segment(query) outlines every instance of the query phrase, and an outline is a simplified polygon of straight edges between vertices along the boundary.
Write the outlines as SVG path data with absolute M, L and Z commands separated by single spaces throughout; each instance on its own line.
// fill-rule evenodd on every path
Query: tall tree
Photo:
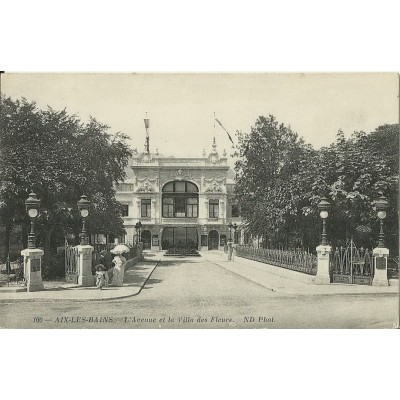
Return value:
M 1 100 L 0 122 L 2 151 L 0 163 L 0 173 L 2 177 L 0 188 L 3 221 L 14 220 L 20 216 L 25 216 L 24 201 L 30 191 L 35 191 L 41 201 L 42 212 L 38 220 L 39 237 L 43 242 L 45 253 L 44 262 L 49 264 L 51 251 L 50 247 L 51 237 L 55 229 L 61 230 L 65 233 L 77 231 L 81 223 L 76 212 L 76 202 L 82 194 L 86 194 L 92 203 L 92 211 L 88 220 L 88 233 L 97 233 L 101 226 L 104 233 L 120 234 L 123 230 L 123 222 L 120 216 L 120 204 L 116 202 L 114 184 L 124 178 L 124 169 L 132 152 L 126 142 L 127 137 L 120 133 L 113 134 L 109 132 L 109 127 L 100 123 L 93 118 L 84 125 L 77 116 L 68 114 L 66 110 L 57 111 L 50 108 L 43 110 L 38 109 L 35 103 L 29 103 L 24 99 L 14 101 L 3 96 Z
M 314 248 L 319 242 L 319 231 L 320 223 L 317 206 L 322 196 L 328 196 L 332 205 L 328 227 L 330 241 L 335 244 L 343 244 L 353 236 L 359 236 L 362 245 L 375 246 L 377 240 L 379 225 L 374 208 L 375 200 L 382 194 L 387 197 L 390 205 L 387 221 L 385 221 L 388 245 L 396 254 L 398 250 L 398 203 L 399 125 L 382 125 L 369 135 L 364 132 L 355 132 L 348 140 L 340 129 L 334 144 L 316 151 L 310 145 L 306 145 L 290 128 L 278 123 L 272 115 L 268 117 L 259 117 L 250 133 L 238 133 L 238 149 L 237 153 L 240 157 L 235 166 L 237 173 L 236 197 L 250 232 L 263 237 L 265 241 L 275 245 L 297 245 L 300 239 L 302 246 Z
M 386 125 L 378 127 L 373 133 L 354 132 L 349 139 L 345 139 L 343 132 L 339 130 L 336 142 L 329 147 L 320 150 L 320 172 L 319 177 L 329 188 L 329 195 L 332 200 L 333 208 L 332 217 L 334 222 L 331 226 L 331 236 L 338 241 L 340 237 L 348 240 L 353 236 L 364 236 L 360 238 L 370 246 L 373 246 L 376 239 L 378 228 L 378 222 L 374 208 L 375 201 L 381 195 L 386 195 L 391 206 L 388 219 L 386 223 L 389 235 L 392 239 L 398 229 L 397 217 L 398 181 L 399 135 L 398 125 Z M 396 243 L 390 240 L 392 247 Z
M 303 209 L 308 199 L 307 192 L 303 190 L 313 178 L 306 163 L 315 157 L 315 151 L 293 132 L 291 128 L 280 123 L 270 114 L 268 118 L 260 115 L 250 133 L 238 132 L 238 153 L 239 159 L 235 166 L 237 174 L 236 197 L 249 231 L 264 238 L 264 240 L 276 245 L 298 245 L 302 243 L 294 243 L 291 239 L 298 238 L 301 228 Z

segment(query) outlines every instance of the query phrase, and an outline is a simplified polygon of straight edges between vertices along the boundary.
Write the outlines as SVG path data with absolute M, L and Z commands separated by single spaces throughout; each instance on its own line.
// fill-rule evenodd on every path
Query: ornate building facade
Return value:
M 239 213 L 234 201 L 234 172 L 228 167 L 226 151 L 220 156 L 214 139 L 211 152 L 207 155 L 204 150 L 201 158 L 184 158 L 166 157 L 158 153 L 142 152 L 133 156 L 128 166 L 126 180 L 118 185 L 116 198 L 124 207 L 123 217 L 126 233 L 125 242 L 136 242 L 139 232 L 135 227 L 137 223 L 141 223 L 141 239 L 145 249 L 167 249 L 173 247 L 191 247 L 201 250 L 223 249 L 226 242 L 236 234 L 236 241 L 239 241 L 239 230 L 228 229 L 230 223 L 240 225 Z

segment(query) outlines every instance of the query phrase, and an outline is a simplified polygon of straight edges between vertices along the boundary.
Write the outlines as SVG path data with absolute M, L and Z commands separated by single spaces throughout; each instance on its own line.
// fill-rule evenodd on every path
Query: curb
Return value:
M 137 288 L 135 292 L 129 294 L 113 297 L 98 298 L 88 299 L 78 299 L 70 298 L 66 299 L 58 298 L 43 298 L 21 299 L 0 299 L 0 303 L 24 303 L 33 302 L 37 303 L 42 302 L 40 303 L 59 302 L 65 302 L 69 301 L 74 302 L 86 302 L 109 301 L 118 300 L 131 297 L 136 296 L 140 293 L 150 278 L 160 261 L 161 260 L 157 260 L 157 261 L 147 277 L 139 288 Z
M 267 286 L 259 282 L 237 272 L 231 270 L 227 268 L 222 265 L 217 261 L 212 261 L 221 268 L 233 274 L 265 288 L 275 293 L 280 295 L 295 296 L 314 296 L 312 297 L 321 296 L 372 296 L 370 295 L 384 297 L 398 296 L 398 292 L 350 292 L 343 292 L 321 293 L 316 293 L 311 291 L 307 293 L 294 291 L 288 291 Z M 310 287 L 314 287 L 316 285 L 308 284 Z M 307 284 L 300 282 L 302 284 L 307 285 Z M 328 287 L 330 285 L 324 285 Z

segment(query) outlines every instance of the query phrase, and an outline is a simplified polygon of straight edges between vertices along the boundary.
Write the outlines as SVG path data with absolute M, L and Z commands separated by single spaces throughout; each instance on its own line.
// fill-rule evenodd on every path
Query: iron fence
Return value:
M 241 257 L 284 268 L 307 274 L 316 275 L 317 271 L 317 256 L 309 252 L 301 250 L 291 250 L 269 249 L 255 248 L 251 246 L 237 246 L 237 255 Z
M 77 247 L 73 246 L 69 246 L 66 241 L 65 248 L 65 271 L 66 281 L 68 282 L 78 284 L 79 270 L 78 251 Z
M 373 256 L 372 251 L 362 247 L 358 248 L 355 245 L 352 239 L 349 244 L 345 247 L 344 246 L 336 247 L 331 254 L 330 263 L 331 281 L 334 283 L 343 283 L 371 285 L 374 273 L 373 262 Z

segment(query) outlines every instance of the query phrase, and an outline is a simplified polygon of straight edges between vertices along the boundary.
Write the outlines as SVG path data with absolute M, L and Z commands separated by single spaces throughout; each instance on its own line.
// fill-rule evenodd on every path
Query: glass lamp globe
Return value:
M 82 209 L 80 212 L 82 217 L 85 218 L 88 216 L 89 212 L 87 209 Z
M 387 214 L 386 211 L 379 211 L 377 215 L 378 215 L 378 218 L 382 220 L 386 218 Z
M 326 219 L 328 216 L 328 211 L 322 211 L 320 212 L 320 216 L 322 219 Z
M 29 217 L 33 218 L 37 217 L 38 213 L 38 210 L 36 208 L 32 208 L 28 210 L 28 213 Z

